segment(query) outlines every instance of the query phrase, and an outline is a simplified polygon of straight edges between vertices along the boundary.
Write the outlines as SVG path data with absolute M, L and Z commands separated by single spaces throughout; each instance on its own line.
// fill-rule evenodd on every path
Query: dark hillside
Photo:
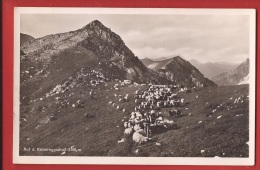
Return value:
M 85 88 L 75 87 L 69 90 L 70 93 L 61 93 L 35 101 L 31 101 L 30 105 L 24 106 L 21 112 L 21 132 L 20 155 L 60 155 L 69 156 L 73 155 L 82 156 L 131 156 L 196 157 L 248 157 L 248 147 L 247 143 L 249 139 L 248 91 L 248 85 L 224 87 L 210 87 L 198 89 L 192 93 L 180 93 L 179 97 L 184 97 L 186 105 L 178 108 L 181 110 L 181 116 L 177 118 L 169 117 L 167 111 L 171 108 L 164 108 L 160 110 L 164 117 L 174 121 L 177 126 L 176 128 L 152 134 L 152 140 L 145 144 L 139 145 L 135 145 L 130 139 L 123 143 L 117 143 L 123 136 L 123 124 L 122 119 L 128 118 L 135 105 L 133 95 L 134 91 L 144 89 L 147 87 L 130 85 L 122 88 L 118 92 L 111 90 L 115 83 L 108 83 L 108 85 L 100 85 L 95 88 L 96 96 L 94 100 L 90 100 L 88 93 L 90 88 Z M 76 149 L 74 152 L 64 152 L 60 151 L 52 152 L 43 151 L 35 152 L 26 152 L 21 148 L 34 146 L 36 148 L 59 148 L 72 147 Z M 113 94 L 130 94 L 130 102 L 119 103 Z M 113 101 L 121 107 L 126 109 L 125 113 L 108 104 L 109 101 Z M 235 102 L 238 98 L 242 99 L 238 102 Z M 80 100 L 81 105 L 76 104 Z
M 20 44 L 22 44 L 28 41 L 34 40 L 35 38 L 31 36 L 26 34 L 20 33 Z

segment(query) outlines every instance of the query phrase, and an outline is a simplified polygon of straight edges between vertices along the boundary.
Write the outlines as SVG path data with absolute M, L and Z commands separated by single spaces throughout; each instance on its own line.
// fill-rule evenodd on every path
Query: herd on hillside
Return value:
M 164 129 L 175 128 L 176 124 L 173 121 L 163 117 L 163 115 L 160 111 L 161 108 L 171 108 L 168 113 L 170 117 L 171 116 L 178 117 L 182 112 L 176 108 L 185 105 L 183 98 L 179 98 L 178 95 L 179 92 L 190 92 L 195 90 L 195 87 L 188 89 L 185 87 L 181 87 L 177 85 L 164 85 L 144 84 L 140 84 L 126 80 L 122 81 L 115 79 L 116 83 L 111 89 L 115 92 L 119 91 L 121 87 L 128 85 L 139 86 L 144 86 L 143 91 L 136 90 L 133 95 L 135 97 L 131 98 L 128 93 L 125 96 L 114 94 L 114 96 L 119 103 L 125 102 L 129 102 L 129 100 L 134 100 L 135 104 L 134 110 L 128 112 L 130 113 L 129 119 L 125 117 L 122 121 L 123 121 L 124 131 L 124 136 L 118 143 L 124 142 L 132 136 L 133 141 L 140 144 L 144 143 L 150 140 L 152 135 L 156 130 L 160 129 Z M 126 112 L 126 109 L 121 107 L 113 101 L 109 101 L 108 104 L 120 111 Z M 96 86 L 101 83 L 98 79 L 91 79 L 90 82 L 91 86 Z M 89 93 L 91 99 L 95 98 L 95 92 L 92 88 Z M 107 86 L 106 82 L 104 86 Z

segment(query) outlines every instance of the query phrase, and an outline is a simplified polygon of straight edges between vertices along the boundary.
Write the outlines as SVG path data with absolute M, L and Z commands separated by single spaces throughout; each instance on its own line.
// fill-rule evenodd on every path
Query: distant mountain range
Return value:
M 249 59 L 247 59 L 243 62 L 233 70 L 228 72 L 221 73 L 211 79 L 215 82 L 215 83 L 221 86 L 235 85 L 244 84 L 248 84 L 249 78 Z
M 225 62 L 216 62 L 214 63 L 210 62 L 202 63 L 194 59 L 189 60 L 190 63 L 200 70 L 203 75 L 204 73 L 204 76 L 210 79 L 215 76 L 219 74 L 224 72 L 228 72 L 235 69 L 238 65 L 238 64 L 229 63 Z

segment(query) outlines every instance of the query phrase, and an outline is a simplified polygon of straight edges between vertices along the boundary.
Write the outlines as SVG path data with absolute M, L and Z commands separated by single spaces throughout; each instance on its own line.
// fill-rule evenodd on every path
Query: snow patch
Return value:
M 238 84 L 239 85 L 245 84 L 249 84 L 249 74 L 241 80 Z
M 148 68 L 153 69 L 157 67 L 158 65 L 158 63 L 152 63 L 154 64 L 150 64 L 148 67 Z

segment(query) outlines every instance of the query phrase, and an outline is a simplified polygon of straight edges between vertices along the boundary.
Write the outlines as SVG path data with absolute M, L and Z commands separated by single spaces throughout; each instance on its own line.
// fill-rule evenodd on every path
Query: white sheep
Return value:
M 141 144 L 146 142 L 150 139 L 149 138 L 144 136 L 137 132 L 136 131 L 133 135 L 133 141 L 137 142 L 135 143 L 140 143 Z
M 133 128 L 131 127 L 127 128 L 124 130 L 124 137 L 127 135 L 131 135 L 133 132 Z
M 112 104 L 112 101 L 111 101 L 107 104 Z
M 145 133 L 144 129 L 140 129 L 136 131 L 138 133 L 144 136 L 146 136 L 146 131 Z
M 134 129 L 134 131 L 136 131 L 142 128 L 140 126 L 139 124 L 135 124 Z
M 166 128 L 171 128 L 177 125 L 173 123 L 175 122 L 171 120 L 167 120 L 165 121 L 164 122 L 165 125 L 163 126 Z
M 136 117 L 140 119 L 142 119 L 143 116 L 142 115 L 140 112 L 136 112 Z
M 124 127 L 127 128 L 128 128 L 128 124 L 129 126 L 128 122 L 124 122 Z
M 126 96 L 124 98 L 125 101 L 128 101 L 128 94 L 126 94 Z
M 160 107 L 162 102 L 160 101 L 157 102 L 157 107 Z
M 125 108 L 121 111 L 125 112 L 126 111 Z
M 118 111 L 120 108 L 119 104 L 116 108 L 117 108 Z

